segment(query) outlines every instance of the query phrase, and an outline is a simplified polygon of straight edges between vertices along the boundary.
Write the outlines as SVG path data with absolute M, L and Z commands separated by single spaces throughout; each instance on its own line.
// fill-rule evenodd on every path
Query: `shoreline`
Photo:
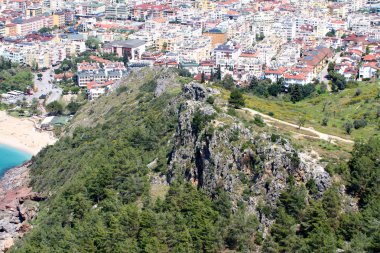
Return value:
M 37 131 L 32 121 L 28 119 L 22 118 L 16 118 L 9 115 L 4 111 L 0 111 L 0 144 L 1 144 L 15 148 L 30 154 L 34 156 L 43 148 L 47 146 L 55 143 L 57 139 L 51 136 L 51 133 L 42 131 L 42 132 Z
M 39 151 L 29 148 L 22 144 L 18 143 L 16 142 L 18 141 L 11 141 L 8 135 L 6 141 L 0 133 L 0 145 L 7 146 L 16 149 L 20 151 L 22 151 L 32 156 L 36 155 Z
M 0 228 L 3 228 L 0 232 L 0 253 L 9 250 L 19 238 L 20 238 L 32 228 L 29 222 L 37 216 L 39 209 L 39 202 L 41 199 L 39 195 L 33 191 L 29 184 L 30 180 L 29 173 L 32 156 L 36 156 L 42 148 L 55 143 L 57 139 L 53 137 L 50 132 L 36 130 L 34 122 L 30 119 L 24 118 L 16 118 L 8 115 L 6 111 L 0 111 L 0 145 L 2 145 L 17 149 L 31 155 L 31 158 L 20 165 L 7 169 L 4 174 L 0 179 Z

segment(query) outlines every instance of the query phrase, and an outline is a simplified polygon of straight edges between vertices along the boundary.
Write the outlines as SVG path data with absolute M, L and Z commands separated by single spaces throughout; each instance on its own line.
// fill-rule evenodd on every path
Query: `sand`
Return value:
M 0 111 L 0 143 L 25 151 L 33 155 L 35 155 L 45 146 L 54 144 L 56 140 L 52 135 L 52 133 L 44 131 L 40 132 L 35 129 L 34 124 L 31 119 L 21 118 L 17 118 L 10 116 L 4 111 Z

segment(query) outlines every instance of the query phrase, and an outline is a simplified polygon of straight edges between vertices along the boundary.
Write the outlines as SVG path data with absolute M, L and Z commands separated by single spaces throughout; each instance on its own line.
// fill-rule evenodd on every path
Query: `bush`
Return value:
M 327 117 L 323 118 L 321 125 L 322 123 L 322 126 L 327 126 L 328 124 L 329 119 L 330 118 Z
M 72 101 L 66 106 L 68 107 L 66 107 L 70 114 L 75 114 L 79 109 L 81 105 L 79 103 Z
M 349 134 L 353 131 L 352 130 L 353 126 L 351 122 L 346 122 L 346 124 L 345 122 L 343 126 L 344 128 L 346 133 Z
M 274 116 L 274 113 L 272 112 L 268 112 L 268 115 L 272 117 Z
M 313 194 L 313 195 L 318 193 L 318 188 L 316 183 L 314 179 L 309 179 L 306 184 L 306 188 L 308 189 L 311 194 Z
M 276 97 L 281 91 L 282 90 L 282 86 L 281 85 L 277 83 L 275 83 L 271 84 L 268 88 L 268 93 L 272 96 Z
M 265 124 L 261 116 L 257 114 L 255 114 L 253 122 L 254 124 L 260 127 L 264 127 L 265 125 Z
M 358 96 L 362 94 L 362 90 L 359 88 L 358 88 L 355 93 L 354 96 Z
M 353 125 L 355 129 L 363 128 L 363 127 L 367 126 L 367 122 L 363 117 L 362 119 L 356 120 L 354 120 Z
M 274 134 L 271 134 L 271 142 L 275 143 L 276 142 L 281 138 L 280 135 L 276 134 L 272 133 Z
M 61 115 L 63 111 L 63 106 L 57 101 L 56 101 L 49 103 L 46 107 L 46 109 L 50 114 L 55 115 Z
M 193 118 L 192 125 L 192 129 L 193 131 L 196 135 L 200 133 L 204 128 L 207 124 L 215 118 L 215 115 L 209 115 L 205 114 L 198 109 L 195 113 Z
M 227 74 L 228 75 L 225 75 L 221 82 L 222 87 L 223 87 L 228 90 L 232 90 L 235 86 L 234 80 L 233 80 L 232 76 Z
M 181 68 L 181 69 L 178 70 L 178 72 L 179 76 L 186 77 L 191 77 L 192 75 L 189 71 L 189 70 Z
M 212 105 L 214 104 L 215 100 L 216 99 L 212 96 L 209 96 L 206 101 L 208 103 Z
M 238 89 L 234 89 L 231 93 L 230 95 L 229 102 L 230 105 L 235 108 L 240 108 L 244 106 L 245 104 L 244 98 L 241 91 Z

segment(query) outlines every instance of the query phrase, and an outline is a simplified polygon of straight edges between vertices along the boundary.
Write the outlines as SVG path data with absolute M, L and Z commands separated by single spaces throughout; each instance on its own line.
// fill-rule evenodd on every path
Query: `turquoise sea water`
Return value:
M 25 152 L 14 148 L 9 146 L 0 144 L 0 179 L 8 169 L 15 167 L 30 159 L 31 158 L 31 154 Z

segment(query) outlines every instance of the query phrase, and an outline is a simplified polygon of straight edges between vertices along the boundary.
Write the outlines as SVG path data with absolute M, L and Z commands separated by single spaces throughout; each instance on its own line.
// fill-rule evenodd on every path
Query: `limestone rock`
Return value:
M 318 161 L 309 154 L 301 153 L 294 149 L 288 140 L 281 138 L 274 140 L 267 134 L 261 134 L 254 132 L 245 126 L 237 119 L 224 114 L 218 116 L 225 118 L 225 122 L 209 121 L 200 132 L 194 131 L 193 124 L 195 112 L 201 112 L 205 117 L 216 114 L 215 108 L 205 102 L 210 93 L 202 84 L 191 83 L 184 86 L 182 95 L 185 100 L 179 107 L 178 114 L 178 125 L 173 148 L 170 159 L 167 179 L 169 183 L 178 177 L 184 177 L 191 182 L 206 191 L 210 196 L 217 197 L 218 186 L 229 193 L 234 209 L 238 207 L 238 203 L 242 201 L 246 203 L 250 212 L 256 213 L 261 223 L 264 232 L 273 222 L 270 217 L 266 216 L 258 210 L 259 204 L 275 207 L 280 194 L 287 186 L 288 177 L 293 176 L 298 184 L 303 184 L 311 179 L 315 180 L 320 196 L 331 184 L 331 178 Z

